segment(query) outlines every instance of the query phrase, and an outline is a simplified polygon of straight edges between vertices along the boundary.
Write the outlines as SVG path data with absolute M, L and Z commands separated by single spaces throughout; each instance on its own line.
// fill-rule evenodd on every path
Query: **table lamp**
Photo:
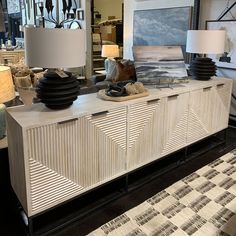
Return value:
M 102 52 L 101 56 L 106 58 L 104 62 L 104 64 L 106 72 L 108 72 L 109 64 L 112 64 L 110 63 L 115 61 L 114 57 L 119 57 L 119 49 L 118 45 L 103 45 L 102 48 Z
M 190 64 L 190 73 L 194 79 L 203 80 L 209 80 L 212 76 L 216 75 L 217 68 L 214 61 L 213 62 L 211 58 L 205 57 L 204 53 L 205 54 L 221 54 L 224 52 L 225 34 L 225 30 L 189 30 L 187 33 L 187 37 L 186 52 L 197 54 L 199 55 L 193 59 Z
M 6 131 L 5 113 L 5 109 L 6 107 L 3 103 L 7 102 L 15 98 L 15 92 L 12 77 L 10 68 L 6 66 L 0 66 L 0 139 L 4 138 Z
M 30 67 L 40 67 L 48 69 L 45 73 L 43 78 L 39 80 L 36 90 L 36 94 L 40 101 L 46 105 L 49 109 L 63 109 L 69 107 L 77 97 L 79 93 L 79 84 L 75 76 L 72 76 L 72 73 L 63 71 L 64 68 L 73 68 L 83 66 L 85 65 L 86 54 L 85 50 L 86 46 L 85 41 L 85 30 L 80 29 L 48 28 L 29 28 L 25 27 L 25 56 L 26 64 Z

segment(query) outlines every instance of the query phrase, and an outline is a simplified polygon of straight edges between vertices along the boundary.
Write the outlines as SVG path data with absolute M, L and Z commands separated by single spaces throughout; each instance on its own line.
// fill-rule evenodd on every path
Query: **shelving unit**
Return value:
M 11 63 L 13 63 L 14 64 L 19 62 L 22 57 L 23 59 L 25 52 L 24 54 L 24 50 L 16 50 L 12 51 L 0 50 L 0 64 Z
M 93 73 L 95 73 L 95 71 L 102 70 L 104 70 L 104 61 L 105 59 L 101 57 L 102 46 L 102 42 L 101 33 L 92 33 L 92 50 L 93 68 Z

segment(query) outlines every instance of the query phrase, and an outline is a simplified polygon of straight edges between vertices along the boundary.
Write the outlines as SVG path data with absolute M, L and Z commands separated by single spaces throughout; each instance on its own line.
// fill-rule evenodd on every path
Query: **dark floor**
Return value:
M 231 127 L 226 131 L 226 143 L 219 143 L 219 139 L 214 137 L 209 138 L 188 148 L 188 156 L 187 160 L 183 159 L 186 150 L 182 150 L 170 156 L 166 157 L 161 161 L 152 164 L 130 174 L 128 180 L 128 185 L 126 185 L 127 178 L 125 176 L 83 196 L 37 217 L 33 219 L 35 235 L 76 236 L 85 235 L 92 231 L 101 225 L 121 214 L 131 208 L 141 203 L 158 192 L 172 184 L 180 179 L 219 157 L 236 147 L 236 129 Z M 1 195 L 0 198 L 2 203 L 0 219 L 0 236 L 17 236 L 26 235 L 25 228 L 21 222 L 18 212 L 17 204 L 14 195 L 11 190 L 7 178 L 3 179 L 2 178 L 7 175 L 7 168 L 3 172 L 1 167 Z M 7 156 L 7 150 L 1 150 L 0 155 L 2 160 L 0 166 L 7 166 L 6 159 L 1 157 Z M 221 132 L 217 137 L 223 138 L 225 133 Z M 56 231 L 51 229 L 56 225 L 60 226 Z M 64 223 L 66 221 L 71 223 Z M 172 168 L 170 171 L 170 165 Z

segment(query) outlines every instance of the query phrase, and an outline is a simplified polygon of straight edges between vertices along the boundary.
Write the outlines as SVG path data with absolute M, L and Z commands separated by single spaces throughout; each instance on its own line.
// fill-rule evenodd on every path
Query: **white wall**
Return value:
M 123 0 L 94 0 L 94 4 L 95 10 L 99 11 L 99 12 L 101 15 L 101 21 L 107 20 L 108 18 L 108 16 L 114 16 L 118 19 L 122 19 L 122 6 Z
M 132 51 L 133 41 L 133 11 L 136 10 L 157 9 L 163 8 L 174 7 L 193 6 L 194 4 L 194 0 L 124 0 L 124 56 L 122 56 L 126 59 L 133 59 Z

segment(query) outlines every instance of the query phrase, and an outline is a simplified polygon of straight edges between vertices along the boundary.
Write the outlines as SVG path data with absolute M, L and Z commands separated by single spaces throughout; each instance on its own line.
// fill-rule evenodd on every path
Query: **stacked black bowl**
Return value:
M 216 67 L 215 62 L 213 62 L 211 58 L 203 57 L 204 58 L 197 57 L 192 60 L 189 67 L 190 73 L 193 78 L 199 80 L 209 80 L 211 77 L 216 75 Z
M 71 73 L 65 72 L 69 76 L 64 78 L 60 76 L 55 72 L 49 72 L 45 73 L 43 78 L 39 80 L 36 90 L 37 97 L 39 98 L 40 102 L 44 103 L 48 108 L 53 109 L 64 109 L 68 107 L 76 100 L 78 95 L 79 95 L 79 84 L 76 78 L 77 77 L 72 76 Z

